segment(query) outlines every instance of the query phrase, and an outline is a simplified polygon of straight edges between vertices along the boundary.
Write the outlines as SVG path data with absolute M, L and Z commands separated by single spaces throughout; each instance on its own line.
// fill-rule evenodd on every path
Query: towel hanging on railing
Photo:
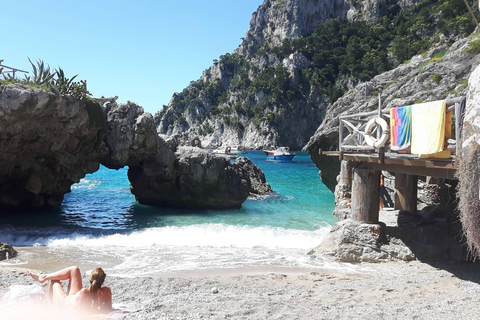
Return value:
M 411 110 L 411 106 L 405 106 L 403 107 L 395 107 L 390 110 L 391 144 L 391 151 L 397 151 L 404 150 L 410 147 L 411 141 L 411 123 L 412 119 Z

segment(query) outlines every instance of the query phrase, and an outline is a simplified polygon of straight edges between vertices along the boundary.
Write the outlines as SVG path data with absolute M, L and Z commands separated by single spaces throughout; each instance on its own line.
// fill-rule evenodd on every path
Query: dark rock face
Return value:
M 156 157 L 144 162 L 139 167 L 130 167 L 128 173 L 131 184 L 131 190 L 139 203 L 147 205 L 200 208 L 214 208 L 223 209 L 240 207 L 248 196 L 251 184 L 244 171 L 238 169 L 238 165 L 201 149 L 192 147 L 181 147 L 173 154 L 164 148 L 162 153 L 161 149 Z
M 111 169 L 118 169 L 127 166 L 138 166 L 144 159 L 153 157 L 157 152 L 157 134 L 152 115 L 144 112 L 143 108 L 133 103 L 129 103 L 117 105 L 116 103 L 111 103 L 106 106 L 105 111 L 107 122 L 107 126 L 105 142 L 109 152 L 107 156 L 102 159 L 102 164 Z
M 251 186 L 250 193 L 255 194 L 259 194 L 259 195 L 268 193 L 272 192 L 271 186 L 267 182 L 264 174 L 262 170 L 252 162 L 249 158 L 243 157 L 239 157 L 236 161 L 237 166 L 243 171 L 245 176 L 246 174 L 249 178 Z
M 13 258 L 17 256 L 17 251 L 11 246 L 5 243 L 1 242 L 0 243 L 0 261 L 7 259 Z
M 117 169 L 125 166 L 129 167 L 128 176 L 131 183 L 131 190 L 138 202 L 145 205 L 196 208 L 217 208 L 222 209 L 240 207 L 250 193 L 262 193 L 271 192 L 271 187 L 266 183 L 264 173 L 248 159 L 239 158 L 236 164 L 196 147 L 179 147 L 178 137 L 169 137 L 168 141 L 164 140 L 162 136 L 157 135 L 153 117 L 148 113 L 144 113 L 142 108 L 133 103 L 117 105 L 109 104 L 105 109 L 107 120 L 106 144 L 109 152 L 102 160 L 102 164 L 110 168 Z
M 271 191 L 261 170 L 248 159 L 241 160 L 237 164 L 197 148 L 179 147 L 176 139 L 167 143 L 157 134 L 152 115 L 144 112 L 143 108 L 133 103 L 121 104 L 109 103 L 103 111 L 98 103 L 89 100 L 81 101 L 69 96 L 64 96 L 18 84 L 0 86 L 0 177 L 0 210 L 6 211 L 47 209 L 62 203 L 64 194 L 70 191 L 71 185 L 80 181 L 86 174 L 95 172 L 101 163 L 112 170 L 128 166 L 132 192 L 140 203 L 149 205 L 200 208 L 227 208 L 240 207 L 250 193 L 263 193 Z
M 80 181 L 86 174 L 95 172 L 99 167 L 99 159 L 106 151 L 103 142 L 105 130 L 105 118 L 100 106 L 94 101 L 81 101 L 69 96 L 64 96 L 19 84 L 0 85 L 0 210 L 31 210 L 46 209 L 61 204 L 65 193 L 69 192 L 71 185 Z

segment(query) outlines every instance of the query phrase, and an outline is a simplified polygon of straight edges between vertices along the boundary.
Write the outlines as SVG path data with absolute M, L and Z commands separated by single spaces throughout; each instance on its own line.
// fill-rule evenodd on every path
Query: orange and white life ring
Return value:
M 384 146 L 390 136 L 390 132 L 389 127 L 386 121 L 383 118 L 377 117 L 376 118 L 370 119 L 367 123 L 365 130 L 364 135 L 365 140 L 368 145 L 376 149 L 380 148 Z M 382 133 L 381 138 L 377 139 L 372 136 L 373 127 L 379 125 L 382 129 Z

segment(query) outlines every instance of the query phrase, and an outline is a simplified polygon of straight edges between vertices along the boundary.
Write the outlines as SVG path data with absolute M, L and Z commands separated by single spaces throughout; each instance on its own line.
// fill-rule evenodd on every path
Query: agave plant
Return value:
M 65 75 L 64 70 L 59 67 L 56 71 L 57 78 L 54 80 L 54 84 L 56 85 L 60 92 L 61 93 L 67 94 L 71 94 L 76 83 L 72 81 L 78 76 L 78 74 L 74 76 L 71 78 L 67 78 Z
M 30 79 L 30 77 L 26 77 L 27 82 L 32 82 L 39 85 L 52 84 L 53 80 L 54 76 L 55 78 L 56 72 L 51 73 L 49 65 L 45 66 L 43 60 L 38 60 L 36 66 L 28 57 L 28 59 L 32 66 L 33 70 L 33 75 Z

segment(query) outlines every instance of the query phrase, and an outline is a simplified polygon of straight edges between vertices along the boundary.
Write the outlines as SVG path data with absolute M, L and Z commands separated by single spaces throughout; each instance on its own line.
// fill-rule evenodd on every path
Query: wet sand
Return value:
M 356 272 L 324 269 L 312 270 L 272 270 L 253 269 L 195 272 L 172 276 L 140 277 L 123 278 L 107 276 L 106 284 L 112 288 L 114 304 L 126 305 L 130 307 L 131 312 L 124 313 L 116 312 L 109 315 L 113 318 L 120 319 L 453 319 L 476 319 L 480 313 L 480 306 L 477 302 L 480 292 L 480 264 L 442 263 L 424 263 L 415 261 L 372 264 L 362 264 Z M 16 305 L 2 308 L 2 313 L 13 319 L 47 319 L 74 318 L 74 314 L 49 306 L 39 307 Z M 4 296 L 11 285 L 29 285 L 35 283 L 28 274 L 29 269 L 22 268 L 0 267 L 0 297 Z

